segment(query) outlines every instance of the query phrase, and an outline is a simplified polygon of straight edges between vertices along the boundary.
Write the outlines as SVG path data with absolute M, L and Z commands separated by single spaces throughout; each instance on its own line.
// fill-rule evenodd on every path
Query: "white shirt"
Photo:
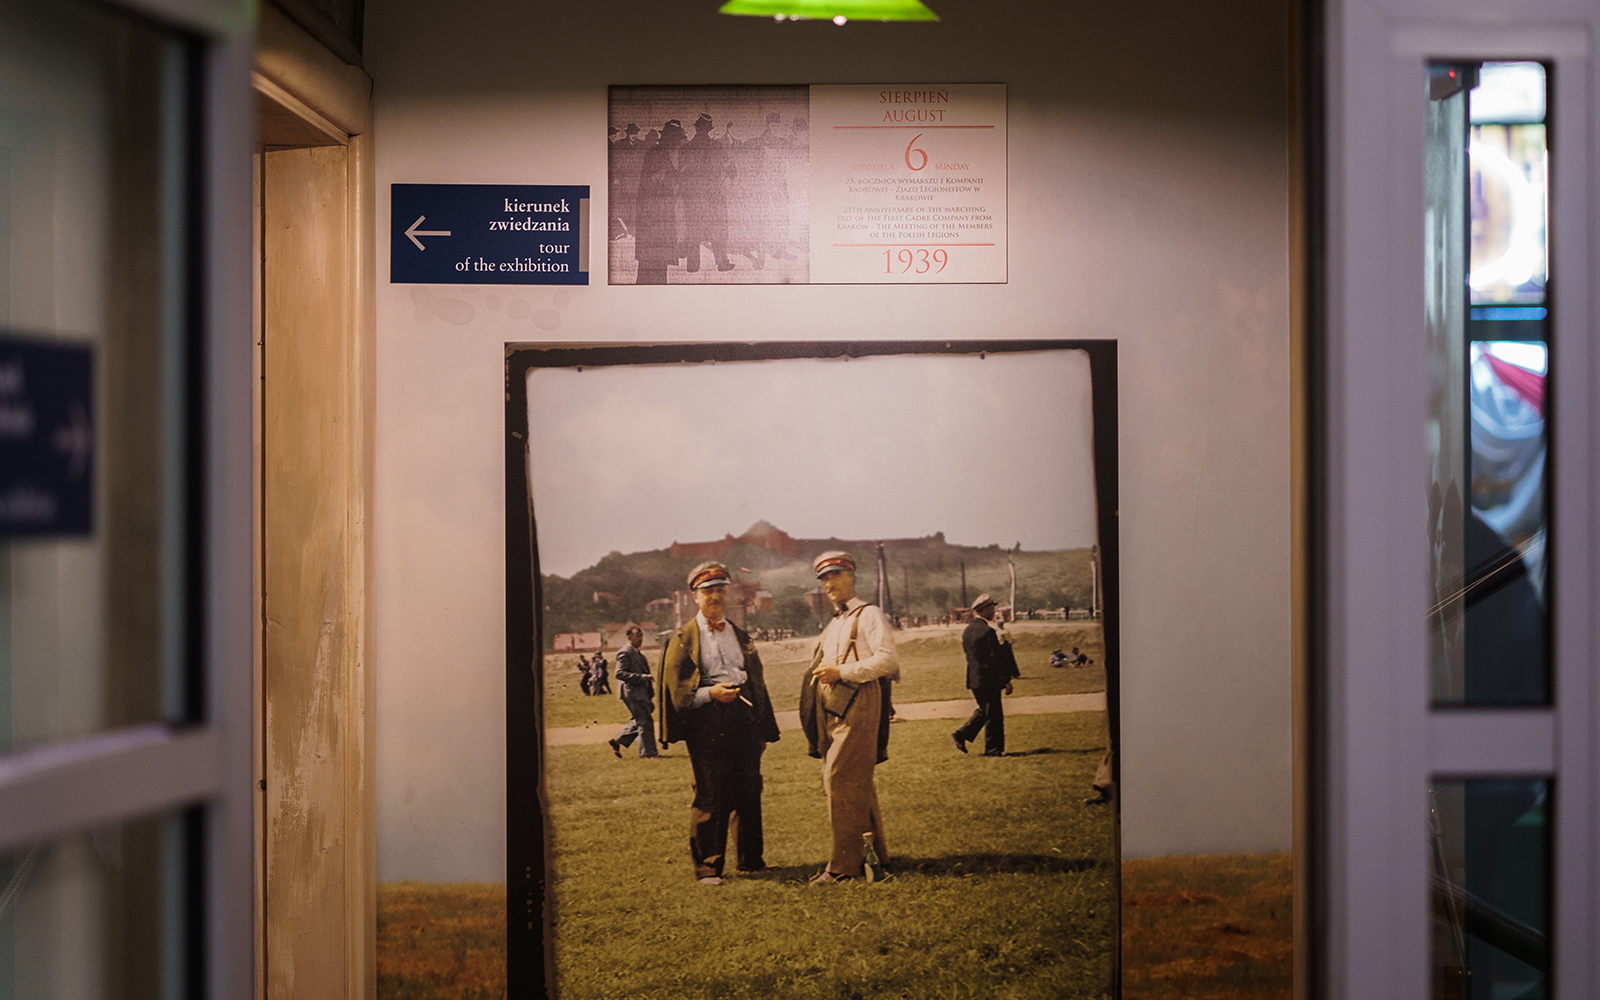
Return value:
M 743 667 L 743 653 L 731 625 L 727 625 L 719 632 L 713 632 L 702 611 L 696 615 L 700 634 L 701 684 L 694 696 L 691 707 L 699 707 L 710 702 L 710 687 L 718 683 L 741 686 L 747 681 L 747 675 Z
M 881 609 L 853 596 L 847 603 L 844 613 L 836 617 L 827 625 L 820 639 L 822 654 L 821 665 L 838 665 L 842 680 L 852 683 L 860 683 L 886 676 L 898 680 L 900 671 L 891 629 Z M 858 618 L 854 623 L 856 630 L 855 653 L 848 652 L 853 621 Z

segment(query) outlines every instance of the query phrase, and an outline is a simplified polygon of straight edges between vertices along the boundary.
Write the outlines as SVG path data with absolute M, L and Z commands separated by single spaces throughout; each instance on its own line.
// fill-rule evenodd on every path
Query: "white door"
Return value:
M 1593 43 L 1600 5 L 1560 0 L 1466 4 L 1387 0 L 1329 4 L 1324 25 L 1322 202 L 1324 242 L 1313 266 L 1320 370 L 1314 375 L 1320 425 L 1311 444 L 1321 534 L 1314 543 L 1319 621 L 1316 720 L 1313 977 L 1326 996 L 1344 998 L 1587 998 L 1599 994 L 1595 870 L 1600 834 L 1594 788 L 1597 741 L 1591 582 L 1598 563 L 1590 500 L 1596 471 L 1593 248 L 1600 224 L 1596 208 Z

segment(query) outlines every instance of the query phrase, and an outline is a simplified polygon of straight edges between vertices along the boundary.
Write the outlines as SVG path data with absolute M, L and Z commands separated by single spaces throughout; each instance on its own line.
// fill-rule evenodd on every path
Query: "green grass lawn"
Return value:
M 812 887 L 806 883 L 825 864 L 830 842 L 818 761 L 808 758 L 802 734 L 790 731 L 764 756 L 766 860 L 779 870 L 710 888 L 695 884 L 687 850 L 691 773 L 685 747 L 676 743 L 660 761 L 615 760 L 603 745 L 549 747 L 545 767 L 553 871 L 551 888 L 559 999 L 656 998 L 663 1000 L 860 1000 L 864 998 L 1014 998 L 1020 1000 L 1109 997 L 1115 941 L 1115 866 L 1109 810 L 1082 804 L 1105 743 L 1105 715 L 1095 712 L 1010 717 L 1008 758 L 957 755 L 948 742 L 951 720 L 895 722 L 887 761 L 876 772 L 894 875 L 886 884 Z M 499 997 L 503 987 L 504 887 L 395 884 L 379 887 L 379 994 L 386 1000 Z M 1016 685 L 1019 696 L 1104 690 L 1103 670 L 1049 668 L 1049 650 L 1076 645 L 1103 661 L 1099 623 L 1021 622 L 1011 626 L 1023 675 Z M 898 702 L 967 700 L 959 627 L 912 630 L 897 635 L 904 675 L 894 694 Z M 570 656 L 546 660 L 546 725 L 620 724 L 626 715 L 616 696 L 584 697 Z M 777 709 L 792 714 L 814 638 L 760 646 Z
M 1292 856 L 1288 853 L 1130 859 L 1123 862 L 1123 996 L 1129 1000 L 1289 1000 L 1293 997 Z
M 547 761 L 554 877 L 551 882 L 559 1000 L 610 998 L 810 1000 L 953 997 L 1054 998 L 1109 996 L 1114 899 L 1109 813 L 1080 803 L 1103 744 L 1103 715 L 1075 713 L 1008 718 L 1010 758 L 959 757 L 945 740 L 949 722 L 897 722 L 878 779 L 895 874 L 888 884 L 811 888 L 804 882 L 823 865 L 829 844 L 817 761 L 806 757 L 799 733 L 788 733 L 765 757 L 767 860 L 780 870 L 706 889 L 693 883 L 687 852 L 688 758 L 679 744 L 660 762 L 612 758 L 603 746 L 554 747 Z M 1279 854 L 1134 859 L 1122 863 L 1122 994 L 1132 1000 L 1286 1000 L 1292 994 L 1291 857 Z M 381 1000 L 500 1000 L 504 991 L 505 895 L 504 885 L 388 883 L 378 886 L 378 981 Z
M 1072 694 L 1105 690 L 1102 630 L 1099 622 L 1021 622 L 1009 624 L 1022 677 L 1014 685 L 1017 696 Z M 901 681 L 893 687 L 896 703 L 970 699 L 965 683 L 965 660 L 961 645 L 961 625 L 899 631 L 895 636 L 902 669 Z M 548 727 L 624 724 L 629 715 L 615 692 L 614 663 L 611 667 L 613 694 L 584 697 L 578 683 L 577 654 L 545 655 L 545 720 Z M 796 711 L 801 680 L 809 666 L 816 641 L 814 637 L 756 644 L 766 671 L 768 686 L 777 712 Z M 1096 662 L 1087 668 L 1050 668 L 1048 661 L 1052 649 L 1070 650 L 1075 644 Z M 653 668 L 659 661 L 661 649 L 647 650 Z
M 503 884 L 463 883 L 444 884 L 405 882 L 377 885 L 377 992 L 385 1000 L 503 1000 L 505 988 L 506 890 Z
M 1286 854 L 1145 858 L 1122 862 L 1123 996 L 1130 1000 L 1288 1000 L 1292 995 L 1292 859 Z M 385 883 L 378 885 L 378 983 L 381 1000 L 499 1000 L 504 990 L 505 892 L 504 885 Z M 861 898 L 844 896 L 845 904 Z
M 936 997 L 1055 998 L 1109 996 L 1115 895 L 1109 812 L 1081 804 L 1105 741 L 1100 712 L 1009 718 L 1007 759 L 960 756 L 949 746 L 947 721 L 895 723 L 888 762 L 877 769 L 895 875 L 888 884 L 811 887 L 805 883 L 826 861 L 828 833 L 819 769 L 796 732 L 770 748 L 764 762 L 766 859 L 780 870 L 707 889 L 694 883 L 687 849 L 690 768 L 681 744 L 664 761 L 614 760 L 602 746 L 554 747 L 549 753 L 547 773 L 554 872 L 552 883 L 558 993 L 562 1000 L 594 998 L 745 998 Z

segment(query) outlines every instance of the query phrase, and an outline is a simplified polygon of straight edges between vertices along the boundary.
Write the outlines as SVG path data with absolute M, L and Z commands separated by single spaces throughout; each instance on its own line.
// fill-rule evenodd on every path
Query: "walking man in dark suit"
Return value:
M 620 697 L 630 713 L 630 720 L 615 737 L 607 741 L 615 757 L 620 758 L 622 748 L 630 746 L 636 738 L 640 741 L 639 757 L 644 758 L 657 758 L 654 721 L 653 682 L 648 663 L 640 649 L 643 639 L 643 631 L 637 624 L 627 628 L 626 636 L 629 644 L 618 652 L 616 674 L 620 689 Z
M 687 583 L 701 610 L 670 637 L 662 662 L 660 681 L 662 695 L 661 742 L 665 745 L 682 739 L 688 746 L 694 782 L 694 797 L 691 807 L 690 846 L 696 880 L 705 885 L 722 885 L 730 815 L 737 815 L 737 868 L 742 872 L 766 872 L 761 807 L 762 778 L 759 765 L 766 744 L 778 741 L 779 732 L 764 680 L 763 666 L 747 632 L 724 617 L 730 578 L 725 565 L 709 561 L 694 568 Z
M 1013 689 L 1011 679 L 1019 674 L 1014 655 L 1000 641 L 991 623 L 997 604 L 988 594 L 982 594 L 972 604 L 975 617 L 962 634 L 967 667 L 967 686 L 973 693 L 977 707 L 967 722 L 951 734 L 952 742 L 960 752 L 967 753 L 967 742 L 975 740 L 980 729 L 985 731 L 985 756 L 1003 756 L 1005 744 L 1002 694 L 1009 695 Z

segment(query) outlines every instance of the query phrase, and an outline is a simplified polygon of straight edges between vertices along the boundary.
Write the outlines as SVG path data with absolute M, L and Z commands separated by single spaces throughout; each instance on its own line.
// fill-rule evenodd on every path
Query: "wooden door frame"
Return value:
M 277 541 L 263 537 L 264 376 L 262 186 L 265 150 L 342 145 L 348 152 L 344 277 L 349 288 L 348 313 L 337 326 L 347 334 L 345 341 L 325 347 L 350 359 L 338 410 L 350 423 L 353 445 L 340 460 L 351 463 L 338 472 L 355 484 L 341 512 L 350 539 L 344 554 L 345 608 L 353 649 L 340 726 L 345 748 L 344 884 L 339 899 L 307 900 L 307 906 L 336 906 L 345 913 L 347 963 L 341 982 L 295 982 L 297 994 L 371 999 L 376 993 L 376 842 L 374 765 L 375 629 L 372 540 L 369 524 L 374 478 L 376 300 L 371 80 L 360 69 L 346 64 L 271 4 L 262 4 L 253 79 L 258 115 L 257 154 L 254 158 L 253 441 L 254 660 L 255 894 L 255 997 L 268 997 L 266 942 L 275 920 L 266 907 L 267 823 L 263 589 L 265 566 Z M 292 447 L 295 442 L 274 442 L 276 448 Z

